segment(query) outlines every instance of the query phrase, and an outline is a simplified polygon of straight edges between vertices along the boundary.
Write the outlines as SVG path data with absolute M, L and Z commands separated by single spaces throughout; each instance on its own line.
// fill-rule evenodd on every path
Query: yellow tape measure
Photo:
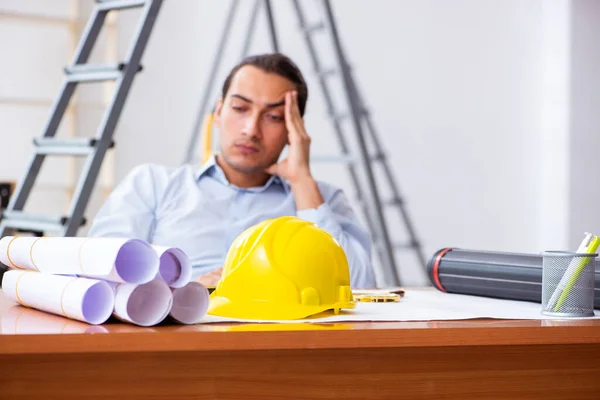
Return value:
M 399 302 L 401 297 L 404 295 L 404 290 L 399 290 L 392 292 L 373 290 L 354 290 L 353 295 L 355 300 L 361 302 Z

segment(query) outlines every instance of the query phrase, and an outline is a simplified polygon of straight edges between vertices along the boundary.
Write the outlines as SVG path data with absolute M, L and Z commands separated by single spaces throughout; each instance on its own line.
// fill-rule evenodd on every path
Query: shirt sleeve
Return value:
M 95 217 L 88 234 L 91 237 L 119 237 L 140 239 L 150 242 L 155 221 L 155 212 L 157 200 L 156 191 L 156 184 L 150 164 L 145 164 L 133 169 L 117 186 L 111 193 Z
M 330 197 L 325 199 L 325 203 L 316 208 L 296 211 L 298 217 L 314 223 L 334 236 L 343 248 L 347 256 L 350 270 L 351 286 L 356 289 L 376 288 L 376 282 L 371 261 L 371 243 L 369 233 L 360 223 L 342 190 L 337 188 Z

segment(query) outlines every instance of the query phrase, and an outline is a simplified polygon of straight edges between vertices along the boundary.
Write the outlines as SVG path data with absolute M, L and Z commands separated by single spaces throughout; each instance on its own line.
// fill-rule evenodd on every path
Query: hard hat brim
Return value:
M 228 318 L 258 320 L 290 320 L 303 319 L 318 314 L 327 310 L 338 309 L 350 309 L 355 308 L 355 302 L 341 302 L 331 305 L 292 305 L 274 304 L 269 302 L 253 301 L 239 303 L 233 302 L 226 298 L 212 293 L 210 300 L 210 305 L 206 314 Z

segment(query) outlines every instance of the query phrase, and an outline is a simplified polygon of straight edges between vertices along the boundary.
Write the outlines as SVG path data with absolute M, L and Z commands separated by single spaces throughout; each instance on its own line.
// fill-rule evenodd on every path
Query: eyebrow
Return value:
M 285 105 L 285 100 L 282 100 L 274 103 L 270 103 L 266 105 L 266 108 L 273 108 L 278 107 L 282 105 Z M 234 97 L 240 99 L 245 102 L 253 104 L 253 101 L 250 99 L 246 97 L 239 94 L 232 94 L 231 97 Z

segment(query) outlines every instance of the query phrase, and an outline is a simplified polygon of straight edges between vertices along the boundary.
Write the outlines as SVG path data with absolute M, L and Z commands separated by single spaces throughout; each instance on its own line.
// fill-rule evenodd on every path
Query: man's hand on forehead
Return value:
M 284 101 L 285 107 L 285 120 L 288 133 L 289 150 L 288 157 L 282 161 L 271 166 L 266 169 L 268 173 L 280 175 L 285 179 L 289 181 L 292 185 L 298 182 L 312 180 L 309 163 L 310 144 L 311 140 L 305 129 L 303 120 L 300 114 L 297 99 L 297 91 L 292 91 L 287 93 Z

